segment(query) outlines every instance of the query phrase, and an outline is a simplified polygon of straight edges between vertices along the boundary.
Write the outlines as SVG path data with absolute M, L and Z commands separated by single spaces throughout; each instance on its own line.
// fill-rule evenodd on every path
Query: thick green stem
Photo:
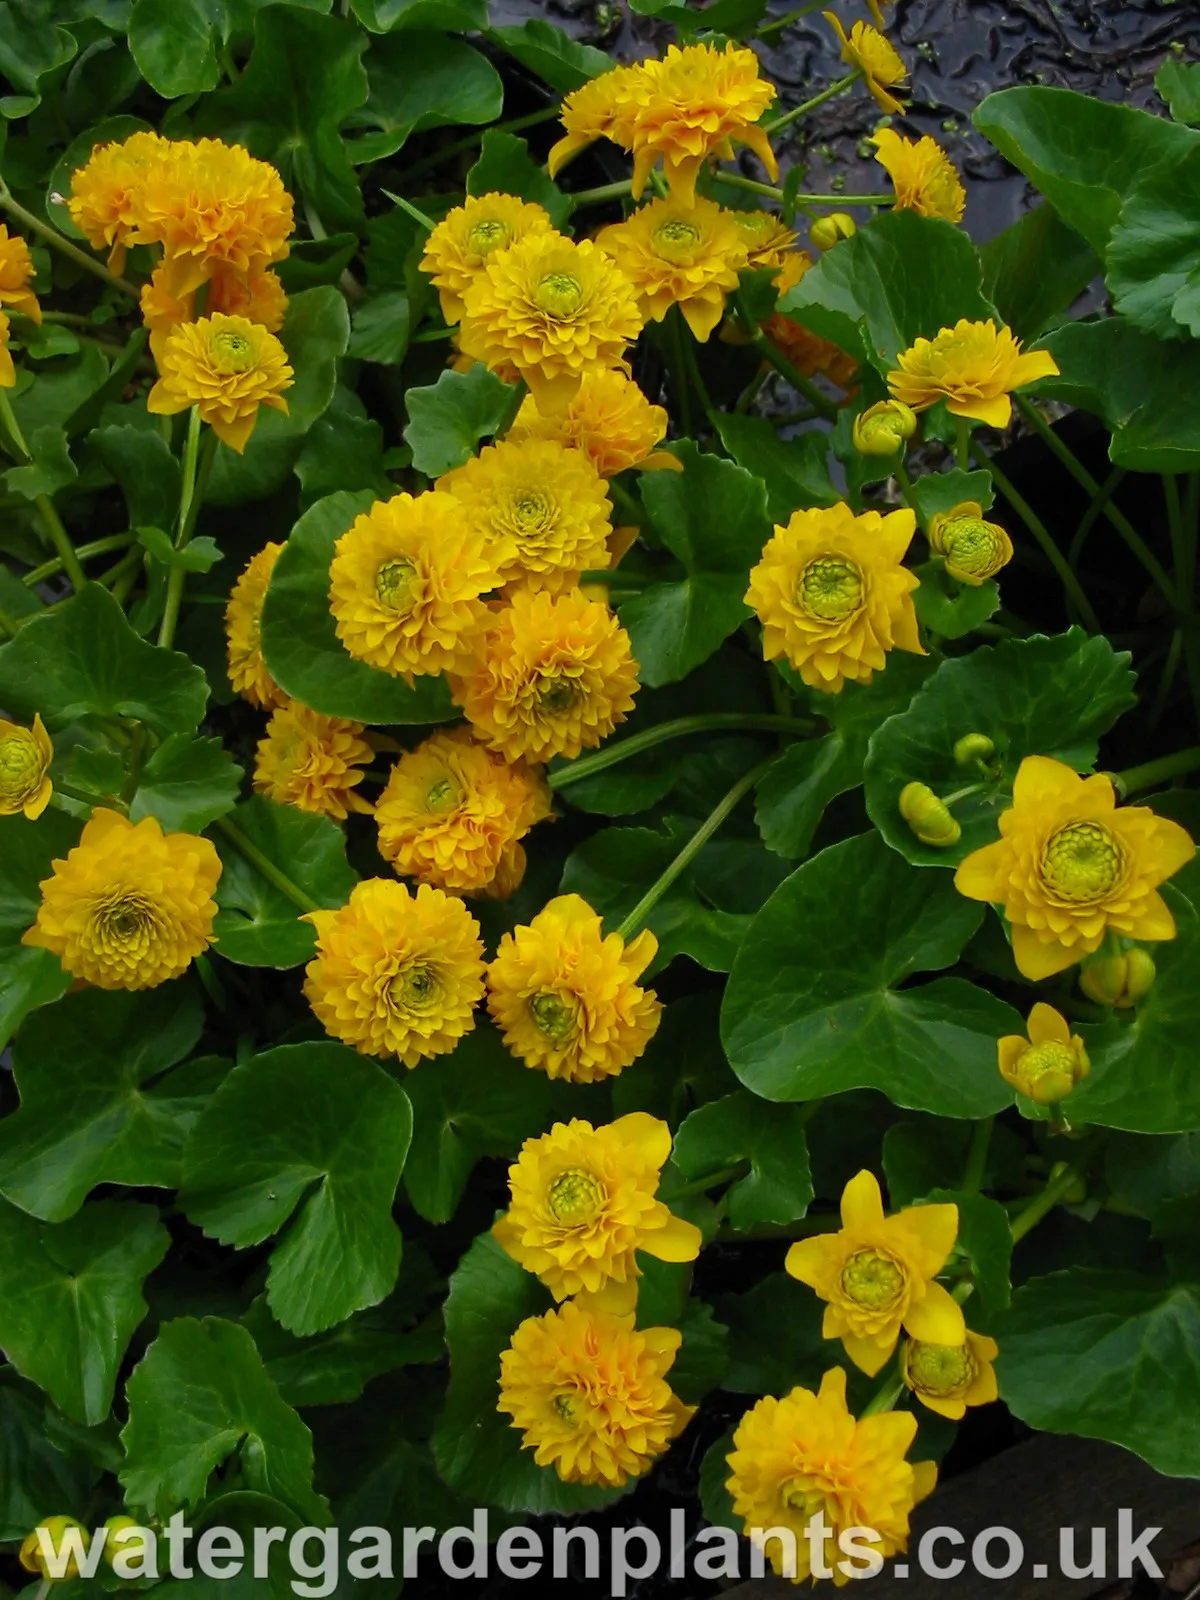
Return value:
M 766 361 L 798 391 L 821 416 L 830 421 L 836 420 L 838 409 L 835 403 L 825 395 L 780 352 L 776 348 L 757 325 L 740 294 L 735 300 L 740 319 L 753 344 Z
M 593 204 L 598 204 L 614 199 L 629 196 L 631 192 L 631 179 L 617 182 L 574 193 L 570 197 L 574 209 Z
M 203 443 L 203 457 L 201 461 L 201 423 L 198 407 L 193 407 L 190 414 L 184 461 L 175 549 L 180 552 L 190 541 L 203 499 L 218 444 L 217 435 L 210 430 Z M 162 648 L 172 648 L 186 581 L 186 569 L 179 564 L 170 568 L 163 616 L 157 643 Z
M 1124 468 L 1114 466 L 1097 494 L 1093 495 L 1075 533 L 1068 551 L 1068 560 L 1073 568 L 1077 566 L 1087 539 L 1093 527 L 1104 513 L 1115 491 L 1126 475 Z
M 708 731 L 771 732 L 791 734 L 797 737 L 811 735 L 815 730 L 815 724 L 809 721 L 775 714 L 702 713 L 666 722 L 608 745 L 592 755 L 580 758 L 549 774 L 548 781 L 552 790 L 558 791 L 669 740 Z
M 25 226 L 82 268 L 137 301 L 140 297 L 140 290 L 125 279 L 113 273 L 101 263 L 81 249 L 51 226 L 16 201 L 4 182 L 0 179 L 0 206 Z
M 1194 746 L 1184 750 L 1126 770 L 1116 775 L 1117 782 L 1121 795 L 1127 795 L 1151 788 L 1170 779 L 1200 768 L 1200 746 Z
M 962 1190 L 968 1193 L 978 1193 L 982 1186 L 989 1152 L 995 1117 L 989 1117 L 974 1124 L 971 1141 L 961 1183 Z
M 732 813 L 739 803 L 765 773 L 775 760 L 773 755 L 743 775 L 712 811 L 688 842 L 638 902 L 617 930 L 620 937 L 627 942 L 639 930 L 648 915 Z
M 1086 1146 L 1074 1163 L 1069 1164 L 1048 1181 L 1045 1187 L 1024 1206 L 1011 1220 L 1010 1229 L 1014 1244 L 1022 1239 L 1084 1178 L 1088 1162 L 1100 1140 L 1094 1137 Z
M 759 27 L 756 31 L 758 37 L 766 38 L 773 33 L 780 32 L 796 21 L 828 5 L 828 0 L 809 0 L 807 3 L 790 12 Z
M 958 467 L 965 471 L 969 468 L 970 454 L 970 424 L 968 419 L 962 416 L 956 416 L 956 462 Z
M 236 851 L 258 871 L 264 879 L 273 885 L 304 913 L 318 909 L 318 905 L 301 889 L 244 834 L 240 828 L 226 818 L 219 818 L 213 826 L 226 838 Z
M 134 542 L 132 534 L 121 534 L 106 537 L 76 548 L 75 553 L 80 562 L 126 547 Z M 21 581 L 26 587 L 32 587 L 63 570 L 65 564 L 60 556 L 44 563 L 24 574 Z
M 860 1415 L 860 1419 L 892 1410 L 904 1391 L 905 1385 L 899 1369 L 898 1359 L 889 1369 L 882 1384 L 868 1403 Z
M 741 1161 L 730 1166 L 671 1190 L 667 1202 L 672 1205 L 676 1200 L 707 1192 L 711 1189 L 728 1183 L 747 1174 L 750 1169 L 750 1162 Z
M 87 581 L 72 541 L 49 495 L 42 494 L 37 496 L 34 503 L 43 526 L 73 587 L 77 592 Z M 18 453 L 29 463 L 32 457 L 6 391 L 0 387 L 0 417 Z
M 832 83 L 824 90 L 763 127 L 768 136 L 773 136 L 784 128 L 793 124 L 803 116 L 827 102 L 852 85 L 860 76 L 860 70 L 855 70 Z

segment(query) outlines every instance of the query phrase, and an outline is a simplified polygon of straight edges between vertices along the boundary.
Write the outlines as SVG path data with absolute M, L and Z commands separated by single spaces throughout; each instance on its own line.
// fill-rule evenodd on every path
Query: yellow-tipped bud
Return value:
M 922 842 L 936 848 L 947 848 L 955 844 L 961 836 L 961 827 L 942 800 L 925 784 L 914 782 L 904 786 L 899 799 L 899 810 L 915 836 Z
M 976 502 L 961 502 L 947 512 L 935 514 L 931 520 L 928 537 L 931 549 L 945 560 L 947 574 L 962 583 L 976 587 L 993 576 L 1013 558 L 1013 545 L 1003 527 L 984 519 L 981 505 Z
M 855 448 L 862 454 L 870 456 L 891 456 L 903 450 L 906 442 L 912 438 L 917 428 L 918 418 L 909 406 L 897 400 L 885 400 L 872 405 L 853 420 L 852 437 Z
M 39 1575 L 43 1580 L 54 1581 L 47 1569 L 47 1563 L 39 1538 L 39 1529 L 45 1531 L 56 1554 L 60 1551 L 64 1533 L 72 1528 L 81 1530 L 82 1542 L 85 1550 L 89 1542 L 86 1533 L 82 1531 L 82 1524 L 75 1519 L 64 1515 L 57 1515 L 42 1520 L 27 1536 L 21 1545 L 18 1557 L 20 1565 L 29 1573 Z M 78 1560 L 72 1556 L 62 1580 L 79 1578 Z
M 956 741 L 953 748 L 953 753 L 956 764 L 966 767 L 990 760 L 995 753 L 995 745 L 993 740 L 985 734 L 974 732 L 963 736 Z
M 130 1516 L 122 1514 L 107 1518 L 104 1525 L 108 1532 L 103 1553 L 105 1562 L 112 1568 L 118 1557 L 127 1554 L 131 1556 L 142 1547 L 146 1536 L 141 1531 L 143 1525 Z M 136 1531 L 138 1538 L 130 1537 Z
M 842 212 L 835 212 L 826 215 L 813 222 L 810 229 L 810 241 L 815 248 L 823 252 L 830 249 L 842 240 L 852 237 L 857 231 L 855 222 L 849 214 Z
M 1100 1004 L 1124 1009 L 1131 1007 L 1152 988 L 1156 975 L 1155 964 L 1148 952 L 1136 947 L 1117 957 L 1104 957 L 1088 962 L 1080 973 L 1080 986 L 1087 997 Z
M 1053 1105 L 1067 1097 L 1078 1083 L 1090 1073 L 1090 1064 L 1081 1038 L 1072 1034 L 1065 1018 L 1051 1006 L 1041 1002 L 1034 1005 L 1027 1022 L 1028 1037 L 1006 1036 L 998 1041 L 998 1063 L 1001 1076 L 1022 1095 L 1040 1105 Z

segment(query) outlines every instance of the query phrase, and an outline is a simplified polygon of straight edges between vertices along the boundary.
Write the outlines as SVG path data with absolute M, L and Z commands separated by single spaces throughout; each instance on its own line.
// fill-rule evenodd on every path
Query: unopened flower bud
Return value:
M 1040 1002 L 1033 1007 L 1027 1022 L 1028 1037 L 1007 1036 L 998 1040 L 998 1063 L 1001 1076 L 1022 1095 L 1040 1105 L 1053 1105 L 1067 1097 L 1078 1083 L 1090 1073 L 1090 1064 L 1081 1038 L 1072 1035 L 1066 1019 L 1050 1005 Z
M 1147 951 L 1135 947 L 1124 954 L 1113 957 L 1104 957 L 1088 962 L 1081 971 L 1080 986 L 1088 997 L 1099 1004 L 1123 1009 L 1131 1007 L 1147 993 L 1154 984 L 1156 973 L 1155 963 Z
M 905 443 L 914 436 L 918 423 L 917 416 L 908 405 L 896 400 L 884 400 L 876 403 L 854 418 L 852 429 L 852 438 L 855 448 L 862 454 L 870 456 L 891 456 L 903 450 Z
M 995 753 L 995 745 L 993 740 L 985 734 L 973 732 L 959 738 L 954 744 L 953 754 L 956 764 L 966 767 L 972 766 L 979 762 L 988 762 Z
M 852 237 L 857 231 L 855 222 L 849 214 L 842 212 L 834 212 L 826 215 L 813 222 L 810 229 L 810 240 L 814 247 L 821 251 L 829 250 L 842 240 Z
M 974 502 L 961 502 L 947 512 L 935 514 L 931 519 L 928 537 L 931 549 L 945 560 L 947 574 L 961 583 L 977 586 L 1000 571 L 1013 557 L 1013 546 L 1005 530 L 1000 525 L 984 520 L 981 504 Z
M 27 1536 L 21 1545 L 18 1557 L 20 1565 L 29 1573 L 38 1575 L 44 1580 L 53 1581 L 39 1537 L 39 1530 L 44 1530 L 55 1553 L 60 1553 L 64 1533 L 69 1529 L 80 1529 L 81 1542 L 85 1551 L 89 1542 L 81 1524 L 75 1519 L 62 1514 L 43 1519 Z M 62 1577 L 68 1579 L 80 1577 L 77 1557 L 72 1556 Z
M 904 786 L 899 799 L 899 809 L 915 836 L 922 842 L 936 848 L 947 848 L 955 844 L 961 836 L 961 827 L 942 800 L 925 784 L 914 782 Z
M 52 787 L 48 772 L 53 755 L 53 747 L 39 715 L 35 714 L 31 729 L 0 719 L 0 815 L 13 815 L 23 812 L 27 818 L 36 819 L 49 803 Z
M 123 1514 L 107 1518 L 103 1526 L 108 1530 L 103 1553 L 105 1562 L 111 1567 L 119 1556 L 126 1555 L 136 1558 L 136 1551 L 142 1547 L 146 1536 L 141 1532 L 142 1526 L 132 1517 Z M 132 1539 L 131 1534 L 136 1531 L 139 1537 Z

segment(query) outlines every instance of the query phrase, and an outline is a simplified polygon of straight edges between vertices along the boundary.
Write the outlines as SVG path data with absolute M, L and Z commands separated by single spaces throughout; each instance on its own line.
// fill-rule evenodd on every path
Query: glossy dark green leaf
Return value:
M 497 27 L 489 30 L 488 37 L 529 70 L 533 72 L 559 94 L 567 95 L 612 67 L 612 58 L 603 51 L 574 40 L 560 28 L 540 17 L 530 17 L 520 26 Z
M 1002 1205 L 982 1194 L 938 1187 L 921 1198 L 931 1203 L 956 1205 L 960 1214 L 956 1250 L 970 1262 L 973 1279 L 984 1307 L 990 1312 L 1002 1311 L 1009 1305 L 1011 1297 L 1010 1273 L 1013 1242 L 1010 1220 Z
M 1022 1027 L 1013 1009 L 958 977 L 900 988 L 910 977 L 952 966 L 981 920 L 982 907 L 959 896 L 946 876 L 916 871 L 872 832 L 824 850 L 786 879 L 755 918 L 735 960 L 722 1007 L 722 1037 L 729 1061 L 746 1087 L 769 1100 L 808 1100 L 855 1088 L 877 1088 L 899 1106 L 959 1117 L 979 1117 L 998 1111 L 1013 1098 L 996 1068 L 996 1038 Z
M 1184 61 L 1169 55 L 1155 76 L 1155 85 L 1160 95 L 1169 105 L 1172 117 L 1177 121 L 1193 125 L 1200 123 L 1200 63 Z
M 706 660 L 751 613 L 744 600 L 750 568 L 757 562 L 770 534 L 764 485 L 744 469 L 713 455 L 704 455 L 688 441 L 676 451 L 685 466 L 682 473 L 650 473 L 642 481 L 642 499 L 659 538 L 684 567 L 682 580 L 654 583 L 619 608 L 621 620 L 630 635 L 642 682 L 652 687 L 678 681 Z
M 440 676 L 419 677 L 412 689 L 405 681 L 351 657 L 341 645 L 329 607 L 329 570 L 337 540 L 376 499 L 369 490 L 355 493 L 339 492 L 316 503 L 298 520 L 274 568 L 262 615 L 262 647 L 269 672 L 286 694 L 319 712 L 368 724 L 437 722 L 455 715 L 448 688 Z
M 716 413 L 716 424 L 723 446 L 738 464 L 763 481 L 767 490 L 767 511 L 771 522 L 785 524 L 795 509 L 832 506 L 840 497 L 829 474 L 827 436 L 819 430 L 810 430 L 784 440 L 775 426 L 762 418 L 731 412 Z
M 88 442 L 118 482 L 125 498 L 130 528 L 146 526 L 171 527 L 178 509 L 180 490 L 180 467 L 160 431 L 111 423 L 88 434 Z
M 676 1323 L 682 1337 L 681 1346 L 670 1370 L 669 1379 L 672 1390 L 685 1404 L 698 1405 L 708 1394 L 722 1386 L 728 1366 L 728 1330 L 716 1319 L 712 1306 L 701 1300 L 688 1299 Z
M 72 60 L 78 51 L 77 41 L 68 29 L 56 25 L 55 17 L 41 0 L 5 0 L 0 6 L 0 74 L 16 93 L 0 97 L 0 114 L 7 119 L 23 118 L 40 104 L 42 80 Z
M 312 1488 L 313 1450 L 311 1433 L 297 1414 L 281 1400 L 246 1329 L 214 1316 L 202 1319 L 182 1318 L 165 1324 L 126 1384 L 129 1418 L 121 1436 L 127 1453 L 119 1476 L 130 1508 L 166 1519 L 175 1509 L 195 1507 L 204 1496 L 210 1475 L 237 1451 L 244 1486 L 275 1497 L 307 1521 L 322 1524 L 328 1519 L 328 1505 Z
M 358 252 L 359 240 L 355 232 L 343 231 L 318 239 L 291 239 L 288 256 L 274 267 L 286 292 L 290 295 L 312 287 L 339 282 L 342 273 Z
M 1148 174 L 1126 200 L 1108 243 L 1106 279 L 1116 310 L 1140 328 L 1163 339 L 1177 339 L 1183 331 L 1200 338 L 1200 134 L 1196 134 L 1193 149 L 1178 162 Z
M 782 1396 L 798 1385 L 815 1390 L 828 1367 L 846 1364 L 840 1343 L 824 1340 L 821 1333 L 824 1307 L 809 1287 L 781 1272 L 771 1273 L 746 1292 L 721 1295 L 714 1304 L 717 1317 L 730 1329 L 729 1366 L 724 1386 L 736 1394 Z M 865 1381 L 852 1375 L 852 1386 Z
M 542 205 L 556 228 L 564 229 L 571 214 L 572 202 L 531 158 L 526 141 L 514 134 L 492 128 L 484 134 L 478 159 L 467 174 L 466 188 L 469 195 L 483 195 L 494 191 L 513 194 Z
M 34 1386 L 25 1384 L 10 1367 L 0 1378 L 0 1541 L 18 1544 L 38 1522 L 62 1509 L 78 1518 L 85 1510 L 87 1495 L 99 1473 L 85 1459 L 61 1449 L 47 1435 L 45 1397 Z
M 301 920 L 302 908 L 265 875 L 218 830 L 214 839 L 224 864 L 216 895 L 219 907 L 214 926 L 216 952 L 239 965 L 289 968 L 310 959 L 316 945 L 313 925 Z M 346 860 L 345 834 L 332 819 L 277 804 L 263 796 L 255 796 L 236 809 L 229 820 L 257 851 L 289 878 L 303 896 L 324 908 L 344 906 L 358 878 Z
M 448 370 L 442 373 L 434 385 L 407 390 L 406 400 L 409 420 L 403 436 L 412 450 L 415 469 L 434 479 L 464 464 L 475 452 L 480 440 L 493 434 L 511 407 L 513 388 L 478 363 L 464 373 Z
M 41 900 L 40 882 L 51 875 L 53 859 L 64 857 L 79 840 L 80 822 L 51 806 L 32 823 L 22 815 L 0 816 L 0 1043 L 6 1044 L 31 1010 L 57 1000 L 73 981 L 50 950 L 21 945 L 21 936 L 34 923 Z
M 1065 312 L 1101 270 L 1100 258 L 1082 235 L 1064 223 L 1052 206 L 1043 202 L 982 247 L 983 287 L 1005 323 L 1023 340 L 1034 338 L 1061 313 Z
M 994 499 L 991 474 L 987 470 L 967 471 L 954 467 L 947 471 L 923 474 L 914 481 L 913 497 L 921 528 L 927 532 L 933 515 L 948 512 L 963 501 L 975 501 L 985 512 L 992 507 Z
M 84 409 L 91 398 L 101 392 L 109 379 L 110 369 L 108 359 L 97 344 L 84 344 L 77 357 L 61 360 L 42 370 L 35 383 L 11 397 L 12 407 L 27 441 L 44 428 L 61 427 L 73 438 L 75 432 L 85 430 L 72 428 L 72 419 Z
M 102 1200 L 89 1205 L 68 1221 L 48 1224 L 0 1201 L 0 1344 L 17 1370 L 43 1388 L 69 1417 L 90 1426 L 103 1422 L 111 1407 L 118 1368 L 129 1340 L 148 1310 L 140 1288 L 144 1279 L 162 1260 L 171 1242 L 154 1206 Z
M 387 478 L 384 468 L 383 429 L 377 421 L 334 403 L 311 428 L 295 465 L 296 475 L 300 482 L 304 509 L 338 490 L 354 491 L 369 490 L 374 497 L 384 498 L 394 492 L 395 485 Z
M 162 743 L 145 762 L 130 808 L 131 819 L 137 821 L 150 814 L 156 817 L 166 831 L 199 833 L 218 817 L 232 810 L 237 801 L 242 773 L 218 739 L 197 739 L 185 734 L 174 734 Z
M 677 1128 L 693 1108 L 730 1094 L 738 1085 L 725 1058 L 719 1039 L 719 994 L 710 990 L 682 997 L 665 1006 L 658 1030 L 637 1063 L 612 1082 L 612 1111 L 615 1118 L 633 1111 L 645 1111 Z
M 352 329 L 347 353 L 354 358 L 392 365 L 401 363 L 408 346 L 410 319 L 408 295 L 402 291 L 390 291 L 367 299 L 356 311 L 352 319 Z
M 465 41 L 438 33 L 407 30 L 373 42 L 365 60 L 371 92 L 358 120 L 372 131 L 355 138 L 349 149 L 356 166 L 396 154 L 414 131 L 458 124 L 477 126 L 497 119 L 503 107 L 503 88 L 498 72 L 484 56 Z
M 1000 590 L 996 580 L 988 580 L 976 585 L 961 584 L 948 576 L 943 563 L 936 561 L 923 564 L 913 569 L 920 580 L 920 587 L 913 594 L 914 606 L 919 620 L 932 634 L 945 639 L 958 639 L 967 636 L 993 615 L 1000 605 Z
M 803 1217 L 813 1197 L 802 1111 L 798 1107 L 773 1105 L 741 1090 L 697 1108 L 684 1120 L 675 1137 L 673 1160 L 684 1176 L 693 1181 L 716 1176 L 743 1161 L 750 1163 L 750 1174 L 736 1178 L 726 1192 L 726 1212 L 735 1230 L 762 1224 L 787 1224 Z
M 338 1043 L 327 1041 L 281 1047 L 262 1053 L 229 1074 L 194 1126 L 185 1153 L 181 1207 L 209 1236 L 241 1249 L 258 1244 L 289 1226 L 273 1252 L 267 1282 L 268 1303 L 279 1323 L 297 1335 L 315 1334 L 384 1299 L 396 1283 L 402 1240 L 390 1213 L 411 1137 L 413 1112 L 404 1093 L 380 1066 Z
M 208 571 L 222 558 L 220 549 L 210 536 L 193 537 L 183 549 L 177 549 L 170 535 L 157 525 L 136 528 L 137 540 L 164 570 L 177 568 L 185 572 L 203 573 Z
M 129 25 L 129 48 L 142 75 L 156 93 L 168 99 L 213 90 L 220 80 L 217 46 L 223 7 L 215 0 L 136 0 Z
M 99 584 L 90 583 L 53 612 L 32 619 L 0 651 L 0 701 L 9 713 L 30 721 L 38 711 L 51 733 L 88 714 L 137 718 L 161 734 L 193 731 L 203 715 L 209 691 L 203 672 L 183 654 L 154 647 L 138 637 L 114 597 Z
M 6 490 L 29 501 L 34 501 L 43 496 L 52 496 L 75 480 L 78 475 L 70 456 L 67 435 L 61 427 L 49 425 L 38 429 L 27 438 L 31 459 L 28 464 L 12 468 L 2 474 L 2 480 Z
M 1075 628 L 1061 635 L 1012 640 L 943 662 L 908 710 L 889 719 L 872 736 L 865 768 L 867 810 L 888 843 L 915 864 L 950 867 L 997 837 L 998 816 L 1010 807 L 1012 782 L 1025 755 L 1051 756 L 1081 771 L 1089 771 L 1096 760 L 1098 739 L 1135 700 L 1128 653 L 1114 651 L 1106 638 Z M 957 844 L 943 850 L 921 843 L 899 813 L 900 791 L 911 781 L 923 782 L 940 794 L 950 793 L 980 778 L 954 763 L 955 742 L 967 733 L 983 733 L 994 741 L 1002 776 L 953 806 L 963 834 Z

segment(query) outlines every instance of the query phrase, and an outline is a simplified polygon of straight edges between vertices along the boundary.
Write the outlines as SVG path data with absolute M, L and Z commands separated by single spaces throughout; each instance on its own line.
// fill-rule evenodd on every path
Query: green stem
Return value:
M 136 792 L 147 752 L 148 743 L 147 730 L 142 723 L 138 721 L 133 730 L 128 772 L 121 791 L 121 800 L 126 806 L 131 802 Z
M 41 493 L 34 502 L 44 528 L 73 587 L 77 592 L 87 582 L 86 577 L 70 537 L 50 497 Z M 12 407 L 6 390 L 0 387 L 0 416 L 17 450 L 27 463 L 32 461 L 32 456 Z
M 978 464 L 990 471 L 995 482 L 1042 549 L 1087 628 L 1092 632 L 1100 632 L 1099 620 L 1078 579 L 1045 526 L 1024 498 L 976 439 L 971 439 L 970 449 Z
M 622 940 L 627 941 L 639 930 L 648 915 L 727 819 L 742 799 L 755 785 L 777 758 L 773 755 L 744 774 L 716 806 L 687 843 L 642 897 L 621 924 L 617 932 Z
M 1182 628 L 1176 628 L 1172 634 L 1163 669 L 1148 716 L 1147 727 L 1150 732 L 1155 731 L 1161 721 L 1166 709 L 1182 655 L 1184 646 L 1184 634 Z
M 827 420 L 836 420 L 838 409 L 835 403 L 822 393 L 810 379 L 800 372 L 775 347 L 758 326 L 746 307 L 743 299 L 739 294 L 735 300 L 740 319 L 752 342 L 761 355 L 782 376 Z
M 969 469 L 971 439 L 970 434 L 970 424 L 968 418 L 961 416 L 956 416 L 956 462 L 959 469 L 965 471 Z
M 995 1119 L 989 1117 L 976 1122 L 973 1127 L 970 1145 L 961 1183 L 961 1189 L 968 1193 L 978 1193 L 982 1187 Z
M 801 205 L 858 206 L 890 206 L 894 204 L 894 196 L 881 194 L 869 195 L 857 195 L 797 193 L 791 197 L 793 203 Z M 716 177 L 723 184 L 781 202 L 786 198 L 783 188 L 747 178 L 737 172 L 718 169 Z
M 38 235 L 54 248 L 85 270 L 137 301 L 140 299 L 140 290 L 124 278 L 114 274 L 106 267 L 14 199 L 6 184 L 0 178 L 0 206 L 30 230 Z
M 318 909 L 318 905 L 283 872 L 233 823 L 224 817 L 217 819 L 214 825 L 225 837 L 237 852 L 246 860 L 270 883 L 275 887 L 303 912 L 308 912 Z
M 617 182 L 574 193 L 570 197 L 573 209 L 588 205 L 602 203 L 612 199 L 621 198 L 631 194 L 631 179 Z
M 1088 1160 L 1099 1143 L 1099 1139 L 1092 1139 L 1074 1162 L 1066 1166 L 1011 1219 L 1010 1230 L 1014 1244 L 1025 1237 L 1085 1175 Z
M 828 0 L 810 0 L 805 4 L 785 15 L 759 27 L 756 31 L 758 38 L 765 38 L 773 33 L 781 31 L 795 22 L 828 4 Z
M 66 797 L 91 806 L 105 805 L 126 813 L 129 807 L 124 799 L 113 796 L 101 796 L 78 788 L 56 777 L 53 782 L 54 791 Z
M 691 389 L 688 380 L 688 366 L 686 358 L 684 340 L 687 332 L 680 308 L 676 305 L 671 308 L 667 323 L 667 333 L 671 351 L 671 366 L 683 433 L 688 438 L 695 439 L 695 431 Z
M 1167 780 L 1200 768 L 1200 746 L 1195 746 L 1126 770 L 1116 775 L 1117 783 L 1122 796 L 1151 788 Z
M 131 534 L 126 533 L 102 538 L 76 548 L 75 555 L 81 562 L 125 547 L 134 542 Z M 26 587 L 32 587 L 63 570 L 64 564 L 60 556 L 44 563 L 24 574 L 21 581 Z
M 557 105 L 492 125 L 451 143 L 405 167 L 405 179 L 409 181 L 476 147 L 480 142 L 485 132 L 516 132 L 556 118 L 561 108 Z
M 861 1413 L 860 1419 L 892 1410 L 904 1391 L 905 1386 L 899 1368 L 898 1360 L 889 1371 L 880 1387 Z
M 720 1185 L 726 1184 L 739 1177 L 747 1175 L 751 1164 L 747 1161 L 740 1161 L 735 1164 L 699 1179 L 693 1180 L 682 1186 L 672 1189 L 665 1203 L 672 1204 L 677 1200 L 703 1193 Z
M 812 735 L 815 726 L 812 722 L 776 714 L 702 713 L 666 722 L 608 745 L 591 756 L 581 757 L 548 775 L 551 790 L 558 791 L 669 740 L 694 734 L 718 730 L 790 733 L 797 736 Z
M 824 104 L 849 87 L 860 77 L 860 70 L 856 70 L 830 84 L 827 88 L 773 121 L 762 125 L 768 136 L 772 136 L 813 110 Z
M 203 460 L 199 465 L 201 424 L 198 406 L 190 411 L 184 458 L 177 534 L 174 548 L 180 552 L 190 541 L 210 474 L 218 442 L 217 435 L 210 430 L 204 441 Z M 157 641 L 160 648 L 172 648 L 186 581 L 186 569 L 179 564 L 170 568 L 163 616 Z
M 1104 513 L 1115 491 L 1126 475 L 1126 469 L 1114 466 L 1097 494 L 1092 498 L 1077 528 L 1068 552 L 1068 560 L 1073 568 L 1077 566 L 1087 539 L 1094 525 Z

